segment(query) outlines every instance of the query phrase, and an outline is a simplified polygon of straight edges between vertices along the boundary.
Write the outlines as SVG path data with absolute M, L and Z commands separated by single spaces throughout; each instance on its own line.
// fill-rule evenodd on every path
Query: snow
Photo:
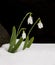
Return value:
M 29 48 L 24 49 L 26 50 L 22 50 L 23 44 L 20 46 L 19 50 L 18 52 L 18 49 L 16 53 L 11 53 L 7 52 L 7 50 L 9 46 L 9 44 L 4 44 L 0 49 L 0 65 L 55 65 L 55 44 L 31 44 L 33 45 Z

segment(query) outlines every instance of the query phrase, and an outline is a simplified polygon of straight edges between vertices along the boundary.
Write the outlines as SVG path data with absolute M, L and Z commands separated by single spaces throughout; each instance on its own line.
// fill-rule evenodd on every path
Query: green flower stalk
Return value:
M 34 26 L 42 19 L 38 18 L 29 31 L 27 36 L 29 36 L 29 35 L 34 27 Z
M 30 12 L 28 12 L 22 20 L 18 29 L 17 33 L 17 37 L 18 37 L 18 33 L 21 27 L 21 26 L 28 15 L 29 15 L 29 16 L 33 14 Z
M 34 40 L 34 37 L 32 37 L 29 41 L 29 36 L 31 32 L 34 27 L 34 26 L 42 19 L 38 18 L 29 31 L 27 35 L 27 37 L 24 44 L 23 51 L 26 47 L 29 48 L 30 47 Z

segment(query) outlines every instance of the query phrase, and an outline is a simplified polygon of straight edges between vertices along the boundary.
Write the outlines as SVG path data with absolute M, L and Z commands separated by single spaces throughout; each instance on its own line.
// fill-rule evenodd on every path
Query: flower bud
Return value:
M 37 24 L 39 29 L 43 28 L 43 23 L 42 25 L 41 19 L 38 24 Z
M 23 31 L 22 36 L 23 40 L 24 39 L 26 38 L 26 34 L 25 31 Z
M 28 17 L 27 23 L 28 21 L 28 24 L 33 24 L 33 19 L 31 15 Z

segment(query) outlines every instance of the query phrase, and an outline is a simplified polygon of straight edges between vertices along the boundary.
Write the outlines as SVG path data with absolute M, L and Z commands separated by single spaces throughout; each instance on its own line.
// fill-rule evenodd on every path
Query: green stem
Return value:
M 38 18 L 37 20 L 33 25 L 29 31 L 27 35 L 28 37 L 30 33 L 34 27 L 38 22 L 38 21 L 42 19 Z
M 17 35 L 20 29 L 22 24 L 26 18 L 29 14 L 31 15 L 33 13 L 29 12 L 25 15 L 25 16 L 21 22 L 21 23 L 18 29 L 17 33 Z

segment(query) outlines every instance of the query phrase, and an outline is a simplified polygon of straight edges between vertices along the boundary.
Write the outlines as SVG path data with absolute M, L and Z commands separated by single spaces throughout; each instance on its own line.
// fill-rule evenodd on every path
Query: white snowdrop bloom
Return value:
M 33 24 L 33 17 L 30 15 L 28 18 L 27 22 L 29 23 L 27 24 Z
M 22 36 L 23 40 L 24 39 L 26 38 L 26 34 L 25 31 L 23 31 Z
M 43 23 L 42 25 L 41 19 L 38 24 L 37 24 L 39 29 L 43 28 Z

